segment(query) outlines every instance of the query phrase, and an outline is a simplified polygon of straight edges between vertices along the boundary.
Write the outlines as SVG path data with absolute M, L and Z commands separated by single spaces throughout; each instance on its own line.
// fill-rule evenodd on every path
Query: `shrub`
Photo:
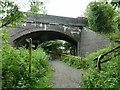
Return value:
M 74 67 L 78 69 L 84 68 L 88 67 L 87 66 L 86 62 L 80 57 L 78 56 L 67 55 L 63 55 L 62 57 L 61 55 L 61 60 L 68 64 L 69 65 Z
M 113 57 L 113 58 L 109 61 L 102 64 L 101 67 L 102 70 L 99 72 L 98 72 L 97 68 L 93 67 L 95 66 L 95 64 L 91 64 L 89 67 L 87 74 L 86 74 L 82 77 L 83 87 L 86 88 L 120 88 L 119 85 L 120 87 L 119 82 L 120 78 L 119 73 L 120 70 L 118 66 L 118 63 L 120 63 L 119 59 L 120 57 L 120 55 L 116 57 L 114 57 L 114 54 L 116 53 L 113 53 L 109 55 Z M 99 52 L 93 55 L 92 53 L 89 57 L 86 58 L 93 60 L 92 58 L 97 55 L 97 54 L 103 52 L 101 53 L 106 52 L 111 48 L 107 48 L 99 51 L 97 51 Z M 106 59 L 109 57 L 105 57 Z
M 111 46 L 110 46 L 107 48 L 101 49 L 95 52 L 90 54 L 84 58 L 83 57 L 84 60 L 87 64 L 87 68 L 94 67 L 95 63 L 93 60 L 98 56 L 101 54 L 102 54 L 106 52 L 111 49 Z
M 51 84 L 50 80 L 52 71 L 48 61 L 48 57 L 47 56 L 43 50 L 39 48 L 35 50 L 32 50 L 32 72 L 30 77 L 29 72 L 29 64 L 28 56 L 29 51 L 25 48 L 23 47 L 17 48 L 17 49 L 10 46 L 7 40 L 8 32 L 3 30 L 1 33 L 3 34 L 3 45 L 1 49 L 2 49 L 2 53 L 1 51 L 2 57 L 2 87 L 3 89 L 8 88 L 47 88 L 51 86 Z
M 41 88 L 49 87 L 50 85 L 50 76 L 49 78 L 51 71 L 47 56 L 43 51 L 42 49 L 38 49 L 33 51 L 32 62 L 32 73 L 30 78 L 29 73 L 28 67 L 29 69 L 28 60 L 28 50 L 24 48 L 22 48 L 16 49 L 12 47 L 9 45 L 4 45 L 2 48 L 2 77 L 3 77 L 2 84 L 3 82 L 2 86 L 5 88 L 26 88 L 30 87 L 28 88 L 34 87 L 39 88 L 43 87 Z M 44 80 L 44 84 L 43 82 Z
M 120 85 L 118 85 L 118 78 L 119 80 L 118 76 L 119 77 L 117 68 L 118 66 L 118 61 L 117 60 L 119 59 L 116 58 L 112 59 L 112 60 L 108 62 L 103 64 L 102 67 L 102 71 L 101 69 L 100 73 L 94 68 L 89 68 L 89 70 L 87 74 L 83 76 L 83 80 L 82 78 L 83 82 L 83 87 L 88 88 L 116 88 Z

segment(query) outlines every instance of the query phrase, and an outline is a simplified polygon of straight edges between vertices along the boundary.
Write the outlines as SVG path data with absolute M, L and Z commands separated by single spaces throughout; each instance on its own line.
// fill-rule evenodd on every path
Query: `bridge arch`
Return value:
M 88 55 L 91 52 L 98 50 L 100 48 L 106 47 L 108 45 L 109 41 L 109 40 L 104 37 L 101 36 L 92 31 L 85 28 L 88 23 L 86 18 L 82 17 L 75 18 L 65 17 L 58 16 L 46 15 L 34 15 L 30 16 L 29 14 L 26 14 L 27 18 L 23 20 L 21 25 L 17 25 L 16 28 L 8 27 L 9 33 L 9 40 L 11 45 L 14 46 L 20 46 L 25 44 L 26 42 L 25 38 L 33 38 L 33 43 L 37 43 L 39 41 L 43 42 L 44 41 L 48 40 L 59 39 L 67 41 L 76 45 L 77 49 L 77 55 L 84 56 Z M 102 45 L 99 43 L 103 43 Z M 39 40 L 38 38 L 39 36 Z
M 64 33 L 55 31 L 50 30 L 52 31 L 37 31 L 29 33 L 27 33 L 13 40 L 13 43 L 15 47 L 25 46 L 28 47 L 28 41 L 27 43 L 26 39 L 31 38 L 32 38 L 33 44 L 34 46 L 35 44 L 35 48 L 41 43 L 46 42 L 44 41 L 56 40 L 57 39 L 66 41 L 72 44 L 75 48 L 74 52 L 76 56 L 77 54 L 77 40 L 76 40 L 68 35 Z
M 14 46 L 18 46 L 16 47 L 27 45 L 26 39 L 31 38 L 33 39 L 33 44 L 36 45 L 45 41 L 53 40 L 57 39 L 61 40 L 65 40 L 65 41 L 69 42 L 77 47 L 77 40 L 76 40 L 68 35 L 64 33 L 56 31 L 51 31 L 53 30 L 49 31 L 37 31 L 29 33 L 27 33 L 18 37 L 19 38 L 15 38 L 13 41 Z

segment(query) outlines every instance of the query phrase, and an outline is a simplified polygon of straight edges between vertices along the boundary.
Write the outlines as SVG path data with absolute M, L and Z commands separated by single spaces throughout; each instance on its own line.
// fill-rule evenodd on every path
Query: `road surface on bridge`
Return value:
M 52 89 L 53 88 L 81 88 L 81 77 L 83 73 L 84 75 L 85 71 L 85 70 L 78 69 L 71 67 L 63 62 L 58 60 L 54 60 L 52 61 L 51 62 L 51 63 L 53 67 L 54 70 L 52 79 L 53 85 Z

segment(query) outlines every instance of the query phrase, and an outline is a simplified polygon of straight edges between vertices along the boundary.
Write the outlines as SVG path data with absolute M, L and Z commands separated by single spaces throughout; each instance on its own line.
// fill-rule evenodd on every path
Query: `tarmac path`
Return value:
M 83 73 L 84 75 L 85 71 L 85 70 L 78 69 L 71 67 L 63 62 L 58 60 L 54 60 L 52 61 L 51 62 L 51 63 L 53 67 L 54 72 L 53 75 L 52 79 L 53 85 L 52 89 L 53 88 L 80 88 L 81 86 L 81 77 Z

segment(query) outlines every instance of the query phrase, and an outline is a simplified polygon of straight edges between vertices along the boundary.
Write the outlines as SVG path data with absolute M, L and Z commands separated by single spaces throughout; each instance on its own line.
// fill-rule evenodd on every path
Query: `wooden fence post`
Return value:
M 31 69 L 32 65 L 32 38 L 27 39 L 26 40 L 29 44 L 29 48 L 28 46 L 29 50 L 29 59 L 28 57 L 29 61 L 29 76 L 31 76 L 32 68 Z
M 31 66 L 32 68 L 32 39 L 30 37 L 29 42 L 29 72 L 31 76 L 32 69 Z

